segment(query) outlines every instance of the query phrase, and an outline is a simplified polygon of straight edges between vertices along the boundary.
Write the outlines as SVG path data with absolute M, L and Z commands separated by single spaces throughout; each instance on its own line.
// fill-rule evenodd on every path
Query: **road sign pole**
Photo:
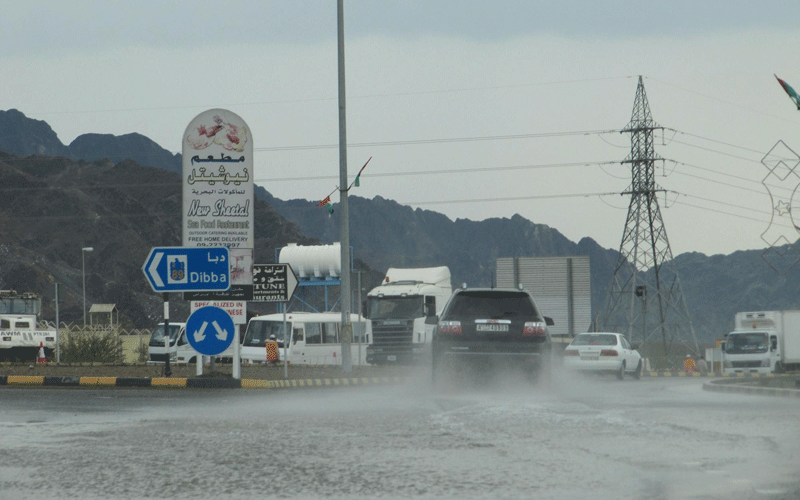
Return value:
M 164 307 L 164 326 L 165 340 L 166 354 L 164 372 L 165 377 L 171 377 L 170 360 L 170 340 L 169 317 L 169 295 L 168 291 L 163 293 Z
M 287 308 L 287 304 L 288 303 L 284 302 L 281 304 L 283 313 L 284 342 L 284 379 L 288 379 L 288 346 L 292 339 L 291 332 L 288 331 L 287 319 L 286 314 Z

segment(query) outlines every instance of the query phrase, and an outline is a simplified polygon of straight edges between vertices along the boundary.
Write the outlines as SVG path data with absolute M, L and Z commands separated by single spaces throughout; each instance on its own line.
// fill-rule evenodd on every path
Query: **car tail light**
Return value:
M 579 354 L 578 350 L 572 349 L 568 349 L 564 351 L 564 355 L 567 356 L 578 356 Z
M 545 336 L 545 328 L 543 324 L 539 322 L 525 322 L 523 329 L 523 336 Z
M 616 350 L 610 349 L 602 349 L 600 353 L 601 356 L 618 356 L 618 352 Z
M 454 335 L 462 335 L 462 329 L 460 321 L 443 321 L 439 323 L 439 331 L 441 334 Z

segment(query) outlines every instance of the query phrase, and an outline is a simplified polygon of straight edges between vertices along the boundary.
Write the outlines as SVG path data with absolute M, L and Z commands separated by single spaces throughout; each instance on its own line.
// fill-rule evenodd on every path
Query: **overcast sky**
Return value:
M 518 215 L 555 228 L 574 241 L 589 236 L 605 247 L 618 249 L 627 213 L 630 166 L 621 163 L 630 152 L 630 136 L 619 132 L 631 119 L 638 75 L 642 74 L 654 121 L 665 128 L 656 139 L 656 153 L 667 160 L 658 166 L 656 182 L 667 191 L 658 199 L 674 255 L 695 251 L 712 254 L 768 247 L 761 233 L 798 238 L 790 217 L 773 218 L 772 204 L 790 200 L 800 177 L 773 183 L 773 199 L 762 182 L 769 171 L 759 162 L 779 140 L 800 152 L 800 113 L 772 76 L 776 74 L 800 91 L 799 36 L 796 2 L 681 1 L 637 3 L 618 1 L 366 1 L 345 0 L 348 164 L 351 177 L 372 156 L 355 196 L 382 196 L 410 206 L 474 220 Z M 279 198 L 320 200 L 336 188 L 339 170 L 337 80 L 336 1 L 116 1 L 1 2 L 0 63 L 4 67 L 0 109 L 17 108 L 29 117 L 47 121 L 66 145 L 83 133 L 142 133 L 170 151 L 179 152 L 184 129 L 194 116 L 214 106 L 232 110 L 247 122 L 254 137 L 256 182 Z

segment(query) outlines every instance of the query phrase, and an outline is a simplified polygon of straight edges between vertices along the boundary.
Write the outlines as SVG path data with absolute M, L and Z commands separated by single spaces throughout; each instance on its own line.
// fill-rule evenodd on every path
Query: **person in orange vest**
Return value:
M 266 354 L 266 361 L 268 364 L 275 363 L 279 363 L 279 354 L 278 343 L 274 334 L 269 337 L 268 342 L 265 342 Z
M 38 360 L 37 358 L 38 363 L 43 365 L 46 364 L 46 356 L 44 347 L 42 342 L 40 342 L 40 344 L 38 354 Z
M 686 374 L 690 375 L 694 375 L 695 373 L 695 360 L 690 356 L 692 355 L 687 354 L 686 358 L 684 361 L 684 369 Z

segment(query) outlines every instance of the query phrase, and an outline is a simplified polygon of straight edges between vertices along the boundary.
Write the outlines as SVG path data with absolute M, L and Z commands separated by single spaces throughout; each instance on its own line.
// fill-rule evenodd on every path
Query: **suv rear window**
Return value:
M 536 310 L 528 294 L 524 292 L 484 290 L 480 291 L 463 291 L 454 296 L 446 316 L 471 317 L 475 318 L 498 319 L 520 316 L 528 317 L 535 321 L 540 321 Z

